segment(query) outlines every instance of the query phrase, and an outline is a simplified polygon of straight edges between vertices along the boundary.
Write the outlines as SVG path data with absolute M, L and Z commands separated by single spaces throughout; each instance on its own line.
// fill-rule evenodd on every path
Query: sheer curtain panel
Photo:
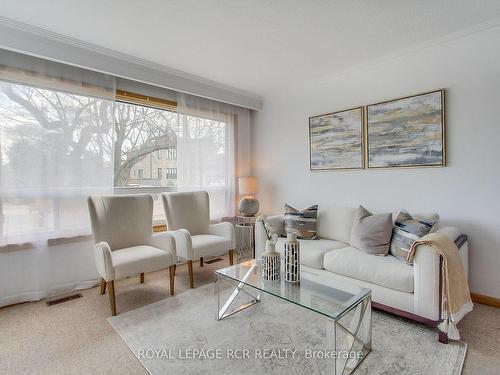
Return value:
M 178 174 L 177 187 L 178 191 L 189 191 L 204 190 L 209 191 L 211 219 L 216 220 L 234 217 L 235 213 L 236 145 L 235 128 L 239 121 L 248 121 L 249 110 L 203 98 L 180 93 L 177 95 L 178 129 L 177 147 L 178 151 Z
M 114 92 L 114 79 L 110 76 L 0 49 L 0 279 L 0 305 L 41 298 L 62 289 L 77 287 L 75 280 L 86 280 L 91 284 L 97 277 L 93 264 L 91 241 L 69 242 L 63 249 L 58 245 L 61 239 L 91 234 L 85 198 L 90 194 L 111 193 L 113 184 Z
M 86 199 L 91 194 L 115 194 L 148 193 L 155 197 L 154 221 L 159 225 L 165 222 L 163 208 L 158 198 L 161 192 L 207 190 L 210 196 L 211 221 L 234 218 L 236 197 L 235 184 L 236 176 L 248 176 L 250 172 L 250 114 L 248 109 L 156 87 L 152 87 L 84 69 L 0 49 L 0 306 L 42 298 L 46 296 L 95 285 L 97 279 Z

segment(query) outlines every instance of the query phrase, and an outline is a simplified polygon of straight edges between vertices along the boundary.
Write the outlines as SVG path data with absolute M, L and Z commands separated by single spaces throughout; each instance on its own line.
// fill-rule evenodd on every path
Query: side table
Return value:
M 238 263 L 243 260 L 255 258 L 255 253 L 254 230 L 255 226 L 256 216 L 240 216 L 240 215 L 236 217 L 235 231 L 237 260 Z

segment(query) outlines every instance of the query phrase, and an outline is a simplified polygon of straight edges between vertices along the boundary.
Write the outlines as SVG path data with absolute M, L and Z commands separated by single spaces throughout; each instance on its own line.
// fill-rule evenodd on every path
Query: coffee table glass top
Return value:
M 232 266 L 220 269 L 215 271 L 218 277 L 222 277 L 235 282 L 240 283 L 242 287 L 249 286 L 258 290 L 275 296 L 323 315 L 335 320 L 339 319 L 353 308 L 362 300 L 370 296 L 371 292 L 369 289 L 359 287 L 355 285 L 346 283 L 339 282 L 324 276 L 320 277 L 314 270 L 301 270 L 300 283 L 296 284 L 289 283 L 285 281 L 283 275 L 280 280 L 271 281 L 263 279 L 261 272 L 261 261 L 252 259 Z

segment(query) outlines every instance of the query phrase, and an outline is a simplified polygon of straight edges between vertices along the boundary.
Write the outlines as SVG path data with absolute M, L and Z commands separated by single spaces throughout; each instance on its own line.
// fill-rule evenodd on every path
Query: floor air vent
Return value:
M 221 258 L 213 258 L 215 259 L 211 259 L 207 261 L 205 261 L 206 264 L 210 264 L 224 260 Z
M 65 302 L 80 298 L 82 298 L 82 294 L 80 293 L 76 293 L 78 294 L 75 294 L 59 298 L 49 301 L 45 302 L 47 303 L 47 306 L 51 306 Z

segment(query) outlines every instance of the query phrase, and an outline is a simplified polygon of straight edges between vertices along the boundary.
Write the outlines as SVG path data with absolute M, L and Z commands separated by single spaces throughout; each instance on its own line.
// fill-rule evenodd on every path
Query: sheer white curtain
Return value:
M 85 197 L 91 194 L 111 193 L 113 185 L 113 144 L 114 78 L 104 75 L 0 49 L 0 278 L 0 305 L 41 298 L 56 291 L 52 288 L 63 286 L 67 289 L 78 286 L 70 284 L 75 280 L 91 280 L 96 276 L 92 256 L 92 247 L 90 241 L 66 245 L 67 252 L 47 240 L 91 234 Z
M 177 103 L 177 109 L 179 121 L 179 127 L 177 141 L 177 166 L 178 170 L 177 181 L 177 191 L 188 191 L 205 190 L 209 192 L 210 202 L 211 220 L 218 220 L 233 217 L 235 213 L 236 148 L 235 128 L 239 121 L 246 121 L 249 116 L 249 111 L 245 109 L 203 98 L 179 93 Z
M 35 58 L 4 51 L 1 55 L 0 76 L 0 189 L 1 193 L 0 204 L 2 219 L 0 223 L 0 245 L 24 242 L 71 235 L 90 234 L 85 197 L 92 193 L 110 192 L 113 185 L 113 126 L 114 92 L 113 81 L 109 76 L 77 69 Z
M 94 285 L 98 277 L 95 267 L 92 240 L 85 235 L 91 234 L 86 199 L 89 194 L 111 194 L 117 190 L 132 191 L 135 187 L 130 181 L 133 165 L 141 163 L 142 151 L 155 150 L 153 159 L 165 164 L 155 166 L 148 178 L 164 181 L 166 170 L 172 180 L 176 174 L 178 191 L 207 190 L 210 195 L 212 221 L 235 216 L 235 183 L 237 174 L 248 175 L 249 129 L 249 110 L 193 96 L 178 94 L 178 113 L 115 102 L 116 83 L 114 77 L 0 49 L 0 306 L 42 298 L 49 295 Z M 160 159 L 159 147 L 177 151 L 177 161 Z M 163 185 L 140 187 L 161 190 Z

